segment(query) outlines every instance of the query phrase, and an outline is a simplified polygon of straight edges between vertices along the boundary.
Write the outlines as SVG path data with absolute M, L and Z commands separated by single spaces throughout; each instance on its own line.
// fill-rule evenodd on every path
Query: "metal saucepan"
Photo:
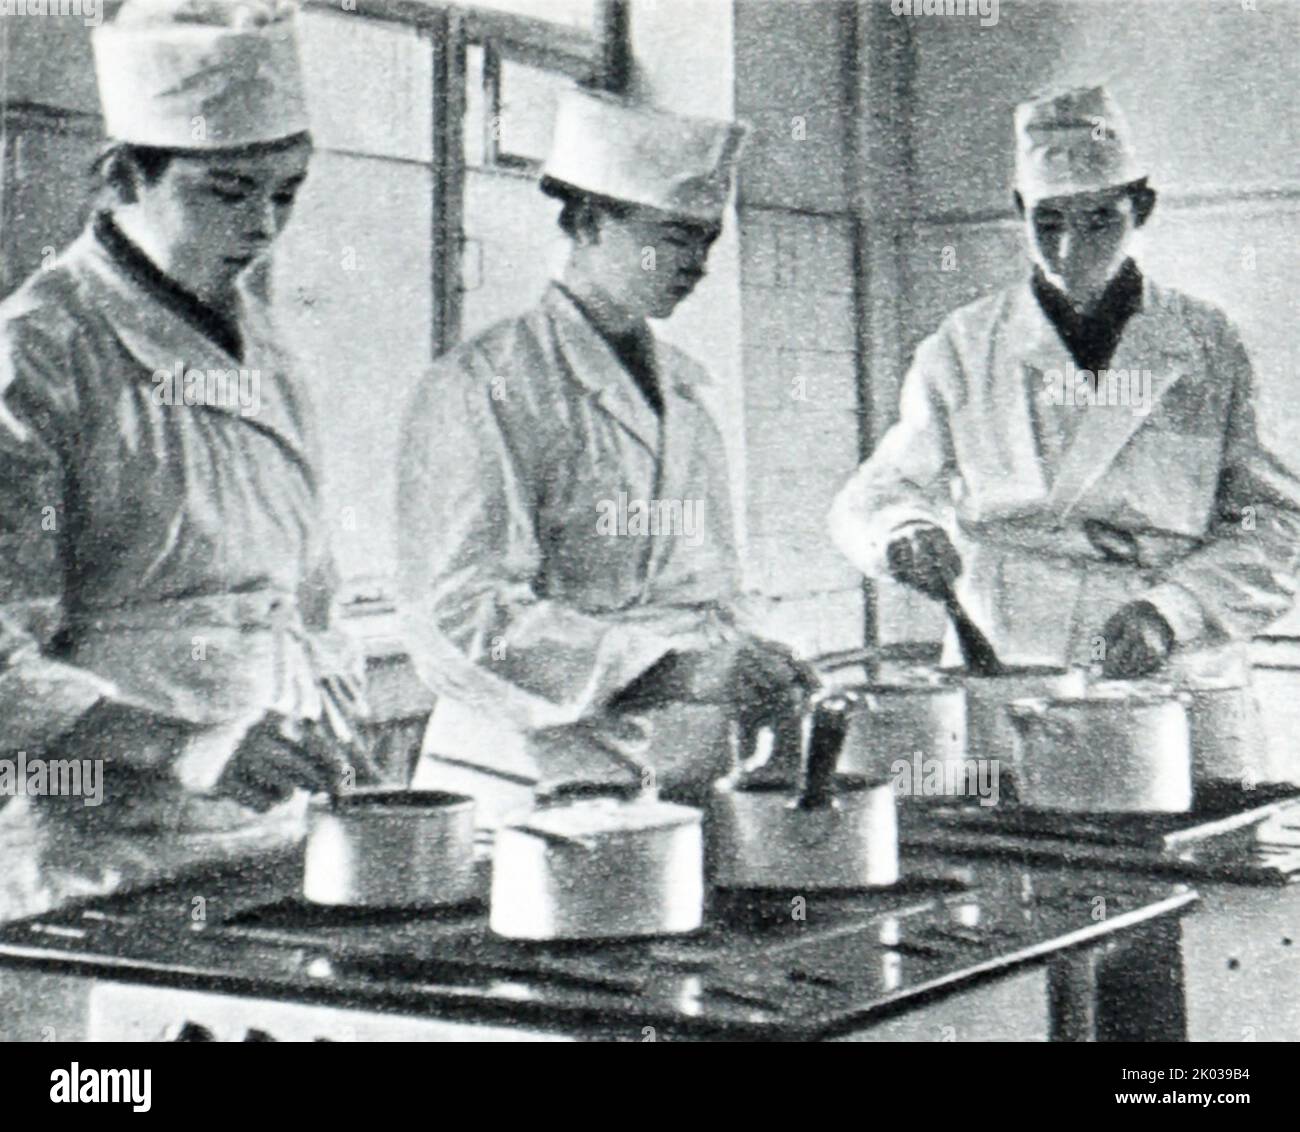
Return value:
M 496 834 L 491 887 L 490 928 L 502 937 L 531 940 L 566 940 L 647 936 L 694 931 L 701 925 L 704 908 L 702 811 L 661 801 L 636 785 L 574 783 L 538 800 L 534 808 L 508 821 Z
M 877 649 L 862 649 L 824 655 L 814 662 L 819 672 L 833 682 L 835 673 L 850 669 L 864 669 L 868 677 L 862 684 L 841 682 L 835 687 L 849 694 L 849 721 L 839 765 L 841 770 L 876 781 L 891 776 L 899 759 L 910 762 L 918 757 L 944 767 L 964 760 L 967 747 L 967 706 L 963 683 L 929 665 L 900 666 L 885 674 Z
M 927 774 L 936 764 L 943 773 L 932 778 L 965 794 L 968 759 L 1003 759 L 1009 768 L 1016 735 L 1005 710 L 1008 703 L 1019 698 L 1083 695 L 1089 681 L 1086 669 L 1001 665 L 998 675 L 976 675 L 963 668 L 908 667 L 844 689 L 854 693 L 854 704 L 842 762 L 844 769 L 876 778 L 891 775 L 898 760 L 925 759 Z M 840 668 L 862 666 L 872 671 L 878 658 L 874 650 L 857 650 L 818 659 L 818 670 L 830 674 Z
M 1085 694 L 1089 677 L 1085 669 L 1038 666 L 1006 667 L 999 676 L 976 676 L 959 669 L 945 670 L 949 676 L 963 685 L 966 693 L 967 731 L 966 756 L 972 758 L 1011 760 L 1017 735 L 1006 710 L 1008 704 L 1017 699 L 1079 697 Z
M 1252 688 L 1239 680 L 1227 678 L 1188 677 L 1179 685 L 1189 698 L 1188 709 L 1194 781 L 1201 782 L 1229 781 L 1256 784 L 1271 780 L 1262 729 Z
M 441 792 L 365 788 L 326 798 L 313 798 L 309 809 L 303 892 L 306 899 L 316 904 L 390 908 L 455 905 L 478 896 L 473 859 L 474 801 L 468 796 Z
M 967 696 L 962 683 L 932 669 L 919 668 L 880 682 L 854 686 L 847 690 L 852 696 L 846 737 L 840 763 L 841 769 L 876 781 L 892 775 L 899 759 L 910 764 L 916 757 L 943 768 L 965 761 L 967 749 Z
M 1097 813 L 1150 812 L 1185 812 L 1192 807 L 1192 763 L 1187 705 L 1190 697 L 1168 686 L 1135 680 L 1095 684 L 1085 696 L 1018 700 L 1007 706 L 1007 715 L 1018 734 L 1014 763 L 1019 804 L 1036 809 Z
M 1264 743 L 1252 689 L 1240 679 L 1188 676 L 1179 681 L 1179 687 L 1191 697 L 1187 703 L 1194 780 L 1198 782 L 1225 781 L 1259 781 L 1266 758 L 1262 757 Z M 1094 547 L 1108 560 L 1140 568 L 1144 566 L 1137 537 L 1133 532 L 1095 519 L 1088 519 L 1082 524 L 1085 534 Z
M 1300 744 L 1295 741 L 1300 732 L 1300 666 L 1288 662 L 1255 665 L 1251 676 L 1253 687 L 1245 692 L 1252 697 L 1251 709 L 1255 712 L 1255 725 L 1259 736 L 1257 750 L 1249 762 L 1254 780 L 1259 783 L 1287 783 L 1300 787 Z
M 852 695 L 831 692 L 814 695 L 810 707 L 809 733 L 800 789 L 766 781 L 746 782 L 743 778 L 717 783 L 710 807 L 710 849 L 711 879 L 718 888 L 811 890 L 867 888 L 894 884 L 899 874 L 895 797 L 889 783 L 835 772 L 852 714 Z

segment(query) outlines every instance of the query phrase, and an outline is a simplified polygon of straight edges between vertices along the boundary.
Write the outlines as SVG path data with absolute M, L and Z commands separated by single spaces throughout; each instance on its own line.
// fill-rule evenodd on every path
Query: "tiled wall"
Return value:
M 759 594 L 768 631 L 812 654 L 858 646 L 863 640 L 863 591 L 860 577 L 839 555 L 827 538 L 825 516 L 833 496 L 858 462 L 861 431 L 855 224 L 846 183 L 853 109 L 845 67 L 853 26 L 853 6 L 744 0 L 736 5 L 736 113 L 752 127 L 740 185 L 740 280 L 743 346 L 743 419 L 746 457 L 745 508 L 747 585 Z
M 812 653 L 852 647 L 862 640 L 861 579 L 827 539 L 825 517 L 833 496 L 859 460 L 859 409 L 853 259 L 853 224 L 850 218 L 817 216 L 767 207 L 746 207 L 741 214 L 741 279 L 744 345 L 744 426 L 746 445 L 747 583 L 766 597 L 771 629 Z

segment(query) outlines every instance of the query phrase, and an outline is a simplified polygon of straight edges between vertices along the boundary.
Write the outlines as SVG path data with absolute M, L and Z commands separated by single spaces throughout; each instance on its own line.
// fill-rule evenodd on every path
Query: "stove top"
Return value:
M 1289 785 L 1246 790 L 1234 782 L 1199 785 L 1192 811 L 1180 814 L 1077 814 L 1029 810 L 1011 806 L 981 807 L 976 804 L 904 805 L 900 808 L 900 840 L 904 845 L 946 852 L 1002 856 L 1084 866 L 1104 867 L 1246 884 L 1285 884 L 1300 877 L 1300 790 Z
M 691 1036 L 797 1039 L 830 1036 L 1156 918 L 1178 914 L 1196 899 L 1188 889 L 1135 876 L 1092 875 L 995 861 L 949 862 L 934 872 L 914 869 L 907 880 L 886 891 L 847 893 L 713 893 L 703 930 L 691 935 L 638 940 L 529 944 L 492 936 L 482 904 L 425 912 L 381 912 L 319 908 L 300 901 L 301 857 L 293 854 L 253 871 L 216 873 L 127 895 L 92 900 L 60 912 L 0 927 L 0 962 L 135 983 L 492 1024 L 591 1030 L 639 1041 L 646 1026 Z M 1105 896 L 1106 914 L 1097 916 L 1097 894 Z

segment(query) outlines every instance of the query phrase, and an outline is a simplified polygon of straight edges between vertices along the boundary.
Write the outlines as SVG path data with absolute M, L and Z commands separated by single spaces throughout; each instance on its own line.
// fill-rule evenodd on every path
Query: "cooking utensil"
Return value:
M 965 667 L 972 675 L 989 677 L 1001 675 L 1004 669 L 988 639 L 968 615 L 957 598 L 951 584 L 947 582 L 938 593 L 954 626 Z
M 967 748 L 967 698 L 963 683 L 933 669 L 919 667 L 899 673 L 890 679 L 843 689 L 851 695 L 847 730 L 840 762 L 841 769 L 876 781 L 895 775 L 898 760 L 910 763 L 918 757 L 931 767 L 936 763 L 942 768 L 965 760 Z M 954 781 L 953 777 L 944 773 L 943 782 Z
M 717 783 L 710 807 L 710 858 L 713 883 L 721 888 L 758 888 L 800 890 L 865 888 L 889 885 L 898 880 L 897 826 L 893 793 L 889 784 L 835 771 L 849 724 L 851 693 L 818 692 L 811 698 L 806 726 L 809 734 L 799 788 L 792 795 L 790 785 L 734 778 Z
M 1006 709 L 1018 736 L 1014 763 L 1018 798 L 1023 806 L 1073 812 L 1186 812 L 1192 805 L 1192 765 L 1186 695 L 1168 686 L 1139 681 L 1125 681 L 1094 685 L 1083 697 L 1017 700 Z
M 1075 697 L 1085 695 L 1088 679 L 1085 669 L 1042 666 L 1004 667 L 1000 675 L 982 677 L 956 669 L 943 670 L 964 686 L 966 694 L 966 757 L 971 758 L 1002 759 L 1004 767 L 1009 763 L 1015 746 L 1016 732 L 1006 712 L 1006 705 L 1016 699 Z
M 1198 784 L 1227 781 L 1255 785 L 1270 781 L 1266 746 L 1252 688 L 1239 680 L 1227 678 L 1190 677 L 1180 681 L 1179 686 L 1190 698 L 1188 710 L 1194 781 Z
M 813 714 L 811 735 L 799 794 L 796 800 L 796 808 L 803 810 L 831 809 L 835 804 L 833 779 L 847 729 L 847 712 L 848 698 L 843 698 L 821 703 Z
M 508 821 L 496 834 L 491 887 L 490 927 L 497 934 L 515 939 L 544 940 L 634 937 L 695 931 L 701 924 L 703 912 L 703 850 L 702 813 L 696 809 L 664 802 L 635 784 L 574 783 L 538 799 L 534 808 Z
M 1286 783 L 1300 787 L 1300 744 L 1295 741 L 1300 732 L 1300 663 L 1280 660 L 1274 663 L 1254 665 L 1251 675 L 1256 724 L 1260 734 L 1259 747 L 1251 760 L 1255 781 L 1259 783 Z
M 309 807 L 303 892 L 306 899 L 316 904 L 387 908 L 451 905 L 467 901 L 478 895 L 473 865 L 474 800 L 467 796 L 434 791 L 379 789 L 357 789 L 331 797 L 314 797 Z

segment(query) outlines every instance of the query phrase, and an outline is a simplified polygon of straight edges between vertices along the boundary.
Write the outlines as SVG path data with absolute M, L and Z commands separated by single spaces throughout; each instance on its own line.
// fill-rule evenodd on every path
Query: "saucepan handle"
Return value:
M 835 775 L 848 724 L 849 697 L 844 694 L 831 693 L 814 697 L 810 704 L 811 724 L 807 754 L 799 797 L 797 803 L 800 809 L 821 809 L 833 805 L 835 792 Z

